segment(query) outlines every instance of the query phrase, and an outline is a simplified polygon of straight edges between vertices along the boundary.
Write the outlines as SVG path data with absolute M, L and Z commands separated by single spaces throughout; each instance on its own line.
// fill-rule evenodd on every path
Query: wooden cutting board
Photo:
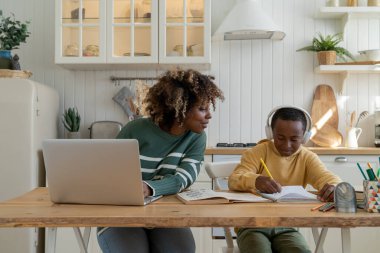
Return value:
M 339 131 L 337 130 L 339 121 L 338 110 L 335 95 L 333 90 L 331 86 L 324 84 L 320 84 L 322 85 L 318 85 L 315 91 L 314 96 L 312 107 L 311 115 L 313 126 L 320 126 L 317 124 L 320 120 L 325 122 L 319 129 L 315 128 L 316 133 L 312 136 L 311 141 L 319 146 L 328 147 L 334 147 L 339 146 L 342 142 L 343 138 Z
M 320 84 L 322 85 L 318 85 L 315 91 L 313 101 L 311 115 L 313 124 L 317 123 L 323 116 L 327 114 L 330 115 L 326 122 L 328 124 L 336 129 L 338 128 L 339 118 L 338 114 L 338 110 L 335 96 L 334 92 L 331 86 L 324 84 Z
M 321 129 L 317 130 L 316 129 L 316 133 L 313 137 L 312 135 L 311 141 L 315 144 L 319 146 L 326 147 L 336 147 L 342 144 L 343 138 L 342 134 L 336 129 L 333 127 L 327 124 L 328 125 L 324 125 Z

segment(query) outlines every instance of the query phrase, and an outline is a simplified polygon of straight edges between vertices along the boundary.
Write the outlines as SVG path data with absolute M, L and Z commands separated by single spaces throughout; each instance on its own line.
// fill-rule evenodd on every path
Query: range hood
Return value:
M 285 33 L 279 29 L 268 15 L 264 11 L 256 0 L 236 0 L 235 4 L 214 34 L 214 38 L 218 40 L 245 40 L 264 39 L 281 40 L 285 37 Z

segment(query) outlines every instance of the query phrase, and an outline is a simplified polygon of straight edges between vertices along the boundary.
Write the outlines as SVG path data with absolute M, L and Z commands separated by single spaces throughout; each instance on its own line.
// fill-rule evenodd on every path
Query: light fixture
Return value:
M 273 21 L 264 11 L 258 3 L 257 0 L 237 0 L 236 4 L 233 7 L 214 34 L 214 38 L 218 40 L 243 40 L 266 39 L 281 40 L 285 37 L 285 33 L 279 29 Z

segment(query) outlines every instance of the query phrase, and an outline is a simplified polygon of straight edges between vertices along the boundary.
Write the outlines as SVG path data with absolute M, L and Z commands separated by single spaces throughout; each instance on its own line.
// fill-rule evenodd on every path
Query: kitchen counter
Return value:
M 308 147 L 308 149 L 319 155 L 380 155 L 380 148 L 372 147 L 347 148 L 343 147 L 332 148 L 318 147 Z M 240 155 L 245 151 L 249 149 L 250 148 L 232 147 L 234 148 L 228 147 L 223 148 L 219 147 L 207 147 L 205 151 L 205 155 Z

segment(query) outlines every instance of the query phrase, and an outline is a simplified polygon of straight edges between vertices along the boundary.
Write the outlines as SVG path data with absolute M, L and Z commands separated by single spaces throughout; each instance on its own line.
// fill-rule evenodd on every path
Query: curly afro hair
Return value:
M 202 74 L 196 70 L 188 69 L 190 70 L 175 69 L 177 70 L 168 71 L 163 74 L 155 85 L 150 88 L 144 100 L 146 112 L 156 124 L 161 126 L 170 127 L 176 122 L 183 123 L 187 114 L 196 104 L 210 103 L 212 104 L 214 111 L 216 99 L 224 100 L 223 92 L 218 88 L 214 82 L 214 77 Z

